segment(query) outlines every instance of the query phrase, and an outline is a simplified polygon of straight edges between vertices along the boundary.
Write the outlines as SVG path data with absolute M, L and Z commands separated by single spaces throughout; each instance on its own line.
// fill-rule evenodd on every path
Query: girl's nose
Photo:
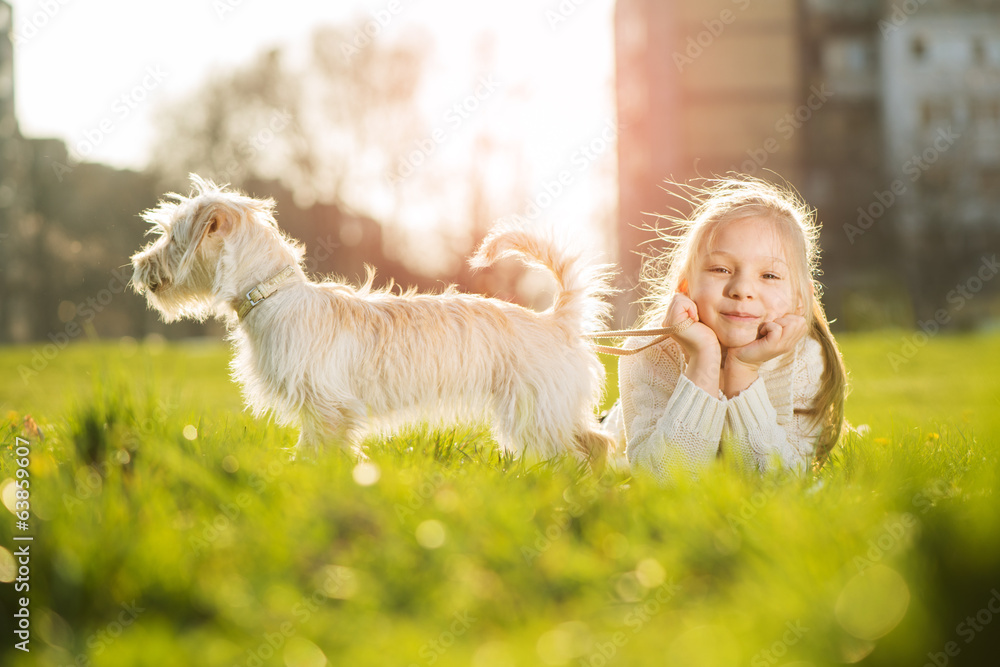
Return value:
M 750 299 L 754 298 L 752 282 L 739 275 L 734 275 L 727 285 L 727 296 L 734 299 Z

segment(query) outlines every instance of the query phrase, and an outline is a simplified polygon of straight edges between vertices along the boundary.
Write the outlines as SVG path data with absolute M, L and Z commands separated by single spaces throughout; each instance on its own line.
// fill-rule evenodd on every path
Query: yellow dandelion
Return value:
M 890 440 L 887 438 L 881 437 L 873 439 L 875 440 L 872 441 L 876 444 L 882 445 L 886 445 L 890 444 Z

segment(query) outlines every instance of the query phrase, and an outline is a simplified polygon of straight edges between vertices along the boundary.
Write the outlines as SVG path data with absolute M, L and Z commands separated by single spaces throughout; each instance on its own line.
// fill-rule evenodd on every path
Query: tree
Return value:
M 379 204 L 395 195 L 384 174 L 423 128 L 414 104 L 428 42 L 420 33 L 408 33 L 392 42 L 371 39 L 360 49 L 352 41 L 350 29 L 328 27 L 315 30 L 302 61 L 297 64 L 281 49 L 270 50 L 243 67 L 211 78 L 196 93 L 161 110 L 151 167 L 173 186 L 184 183 L 189 171 L 237 186 L 251 178 L 277 179 L 292 191 L 300 205 L 320 200 L 377 215 Z

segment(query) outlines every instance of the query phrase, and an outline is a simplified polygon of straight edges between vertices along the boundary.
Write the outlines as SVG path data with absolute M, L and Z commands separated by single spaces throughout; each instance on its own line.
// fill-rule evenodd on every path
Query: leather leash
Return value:
M 583 334 L 585 338 L 594 339 L 624 337 L 638 337 L 657 336 L 657 338 L 648 344 L 638 348 L 626 349 L 610 346 L 594 345 L 595 350 L 600 353 L 616 356 L 631 356 L 663 342 L 670 336 L 685 330 L 696 322 L 690 317 L 677 324 L 662 328 L 634 330 L 621 330 L 589 333 Z

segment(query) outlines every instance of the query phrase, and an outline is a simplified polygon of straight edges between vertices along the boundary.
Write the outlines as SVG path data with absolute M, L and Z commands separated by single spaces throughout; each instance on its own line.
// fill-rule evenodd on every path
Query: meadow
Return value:
M 0 541 L 0 604 L 0 665 L 386 666 L 659 665 L 987 665 L 1000 653 L 1000 506 L 994 494 L 1000 480 L 1000 337 L 993 335 L 936 336 L 921 346 L 905 347 L 913 333 L 885 332 L 840 337 L 852 383 L 846 416 L 857 429 L 846 434 L 827 466 L 806 478 L 752 477 L 718 464 L 698 481 L 662 489 L 646 479 L 611 470 L 597 478 L 566 461 L 530 466 L 500 456 L 486 432 L 477 429 L 417 430 L 369 441 L 367 462 L 333 452 L 317 461 L 289 460 L 296 432 L 244 414 L 238 388 L 227 379 L 228 349 L 219 341 L 179 343 L 91 342 L 56 351 L 30 346 L 0 350 Z M 25 462 L 30 486 L 28 530 L 19 529 L 14 481 Z M 30 653 L 16 648 L 26 598 Z M 13 554 L 28 544 L 28 566 Z

